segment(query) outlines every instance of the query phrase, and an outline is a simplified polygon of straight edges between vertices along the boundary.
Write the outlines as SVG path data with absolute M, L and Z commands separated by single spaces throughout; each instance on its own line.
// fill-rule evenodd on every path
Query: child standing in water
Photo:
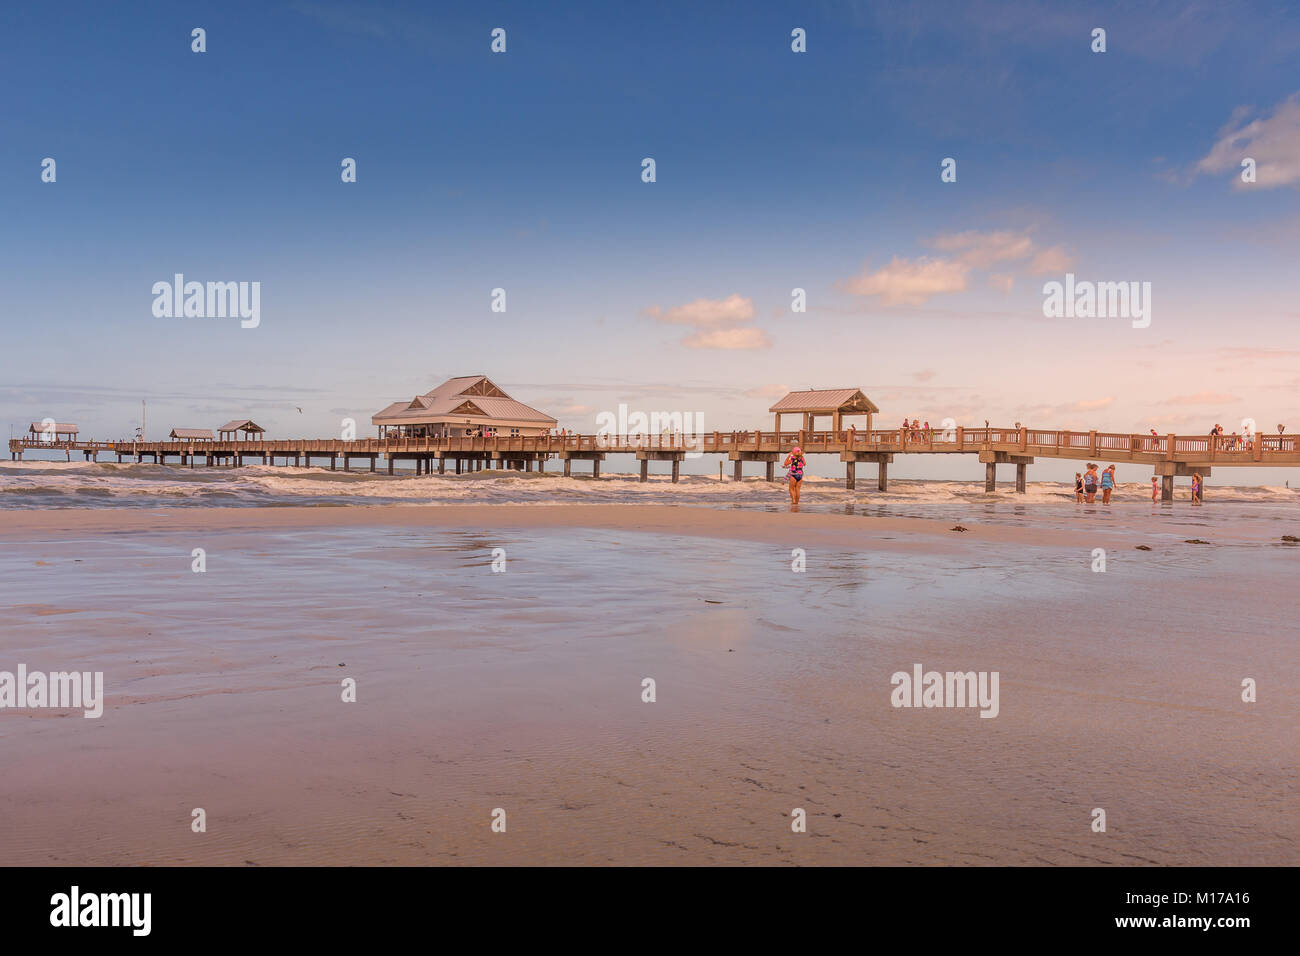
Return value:
M 1159 485 L 1157 477 L 1153 476 L 1151 480 L 1152 484 L 1152 499 L 1153 503 L 1158 502 L 1159 494 Z
M 1075 479 L 1075 485 L 1076 503 L 1082 503 L 1084 494 L 1084 485 L 1081 473 L 1076 473 Z
M 1192 480 L 1192 504 L 1201 504 L 1202 484 L 1202 479 L 1199 473 L 1194 473 Z
M 789 493 L 792 507 L 797 507 L 799 503 L 805 458 L 800 448 L 796 445 L 785 460 L 782 467 L 789 469 L 788 476 Z

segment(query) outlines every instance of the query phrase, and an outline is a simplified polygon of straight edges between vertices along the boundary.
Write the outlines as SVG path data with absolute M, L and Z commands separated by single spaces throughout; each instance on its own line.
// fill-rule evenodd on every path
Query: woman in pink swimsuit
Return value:
M 785 460 L 782 467 L 788 468 L 788 484 L 792 507 L 798 506 L 799 502 L 804 468 L 806 460 L 800 448 L 796 446 Z

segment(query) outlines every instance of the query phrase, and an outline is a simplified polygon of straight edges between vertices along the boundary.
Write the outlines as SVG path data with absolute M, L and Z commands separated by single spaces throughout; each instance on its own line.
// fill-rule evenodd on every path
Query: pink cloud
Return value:
M 754 303 L 750 298 L 734 294 L 724 299 L 716 300 L 701 298 L 689 303 L 664 310 L 658 304 L 646 310 L 648 315 L 664 323 L 687 325 L 698 328 L 714 328 L 737 325 L 750 321 L 755 315 Z
M 1074 258 L 1067 254 L 1063 246 L 1059 245 L 1040 250 L 1029 264 L 1029 272 L 1035 275 L 1066 272 L 1074 263 Z
M 860 275 L 844 281 L 841 286 L 852 295 L 879 295 L 884 305 L 921 305 L 934 295 L 966 290 L 969 267 L 955 261 L 923 257 L 917 260 L 907 260 L 895 256 L 890 263 L 873 273 Z
M 1027 234 L 1002 231 L 989 232 L 967 231 L 941 235 L 927 243 L 932 247 L 944 252 L 957 253 L 957 259 L 970 267 L 983 270 L 999 262 L 1024 260 L 1034 252 L 1035 244 Z
M 702 349 L 745 350 L 769 348 L 771 343 L 766 333 L 762 329 L 752 328 L 736 328 L 702 331 L 683 339 L 681 344 L 687 348 Z

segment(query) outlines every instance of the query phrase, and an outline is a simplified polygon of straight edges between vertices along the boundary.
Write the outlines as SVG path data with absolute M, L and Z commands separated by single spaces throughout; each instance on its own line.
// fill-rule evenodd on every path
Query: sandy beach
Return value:
M 1299 552 L 1279 542 L 1276 522 L 1223 523 L 1209 545 L 1186 544 L 1180 528 L 1051 528 L 905 518 L 634 505 L 70 509 L 0 513 L 0 574 L 8 598 L 0 624 L 0 668 L 104 671 L 104 717 L 48 709 L 0 712 L 0 753 L 9 772 L 2 805 L 12 864 L 1099 864 L 1295 864 L 1294 735 L 1300 703 L 1290 586 Z M 998 717 L 982 720 L 974 709 L 892 707 L 892 673 L 924 668 L 1000 673 Z M 1259 703 L 1240 700 L 1244 677 L 1259 680 Z M 206 810 L 207 833 L 191 832 L 192 809 Z M 791 832 L 793 809 L 807 811 L 807 833 Z M 1092 810 L 1106 809 L 1107 832 L 1091 832 Z M 342 679 L 356 680 L 356 703 L 341 700 Z M 1106 573 L 1092 571 L 1094 548 L 1107 550 Z M 506 833 L 491 830 L 494 809 L 506 811 Z M 655 680 L 656 701 L 642 702 L 644 678 Z M 203 548 L 207 569 L 193 572 L 193 549 Z M 806 570 L 792 571 L 794 550 L 803 549 Z

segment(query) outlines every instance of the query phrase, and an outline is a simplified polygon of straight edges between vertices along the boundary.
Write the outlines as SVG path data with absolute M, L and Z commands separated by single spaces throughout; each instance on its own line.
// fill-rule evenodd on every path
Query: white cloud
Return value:
M 1233 177 L 1234 188 L 1270 188 L 1300 183 L 1300 91 L 1283 100 L 1267 118 L 1258 118 L 1248 121 L 1249 109 L 1239 108 L 1219 132 L 1219 137 L 1210 150 L 1194 167 L 1196 173 L 1219 174 L 1229 171 L 1240 172 L 1242 159 L 1249 157 L 1256 161 L 1256 181 L 1253 185 L 1243 182 L 1238 174 Z
M 1015 281 L 1015 276 L 1007 274 L 994 274 L 989 276 L 989 285 L 995 289 L 1005 294 L 1009 294 L 1013 289 Z

